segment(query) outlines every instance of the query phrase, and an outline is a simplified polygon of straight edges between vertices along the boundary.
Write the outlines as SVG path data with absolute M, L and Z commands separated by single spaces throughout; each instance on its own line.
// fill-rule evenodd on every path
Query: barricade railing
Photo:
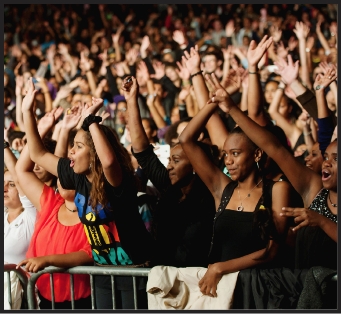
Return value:
M 39 277 L 44 274 L 49 274 L 50 276 L 51 297 L 52 309 L 55 309 L 54 286 L 53 274 L 58 273 L 70 274 L 70 282 L 71 304 L 72 309 L 74 309 L 74 286 L 73 275 L 89 275 L 90 277 L 91 299 L 92 309 L 95 310 L 95 299 L 94 275 L 104 275 L 111 276 L 112 295 L 113 305 L 113 309 L 116 309 L 115 290 L 115 276 L 131 276 L 133 280 L 134 306 L 136 310 L 138 307 L 137 298 L 136 277 L 147 277 L 150 270 L 150 268 L 134 268 L 110 266 L 106 267 L 94 266 L 80 266 L 69 268 L 62 268 L 50 266 L 39 272 L 32 274 L 28 281 L 27 288 L 28 309 L 36 309 L 35 302 L 35 284 Z
M 27 278 L 24 271 L 16 270 L 14 265 L 7 265 L 7 269 L 16 271 L 19 275 L 20 281 L 24 282 L 23 287 L 27 288 L 27 294 L 25 290 L 29 309 L 36 309 L 35 283 L 42 274 L 49 274 L 50 276 L 51 297 L 52 309 L 55 309 L 54 290 L 54 285 L 53 274 L 58 273 L 70 274 L 70 281 L 71 303 L 72 309 L 74 309 L 74 288 L 73 275 L 89 275 L 90 277 L 91 298 L 92 310 L 95 310 L 95 289 L 93 275 L 104 275 L 111 276 L 112 295 L 113 305 L 113 309 L 116 309 L 115 294 L 115 276 L 131 276 L 133 280 L 134 306 L 138 310 L 137 296 L 136 277 L 148 277 L 151 268 L 135 268 L 117 267 L 83 266 L 79 266 L 71 268 L 48 267 L 38 273 L 32 274 L 30 278 Z M 337 281 L 337 274 L 330 279 L 333 281 Z
M 23 291 L 22 305 L 21 307 L 27 308 L 27 294 L 28 278 L 25 271 L 24 270 L 20 268 L 16 269 L 17 264 L 4 264 L 4 273 L 7 273 L 8 293 L 8 301 L 12 309 L 12 291 L 11 293 L 12 288 L 11 285 L 10 272 L 14 272 L 17 276 L 18 277 L 22 287 Z

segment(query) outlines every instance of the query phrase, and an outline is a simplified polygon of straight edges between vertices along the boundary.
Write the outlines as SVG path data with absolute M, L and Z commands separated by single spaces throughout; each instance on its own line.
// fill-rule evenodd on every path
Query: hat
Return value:
M 126 102 L 125 97 L 122 95 L 115 95 L 113 98 L 114 103 L 118 104 L 120 102 Z

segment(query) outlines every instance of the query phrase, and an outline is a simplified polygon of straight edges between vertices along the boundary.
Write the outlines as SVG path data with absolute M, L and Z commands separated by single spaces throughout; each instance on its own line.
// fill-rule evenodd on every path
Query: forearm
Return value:
M 315 95 L 316 95 L 317 110 L 318 114 L 318 118 L 321 119 L 329 116 L 329 111 L 325 95 L 324 89 L 319 89 L 321 90 L 317 90 Z
M 17 181 L 16 168 L 17 159 L 11 150 L 10 147 L 8 147 L 4 149 L 4 163 L 6 166 L 11 175 L 12 175 L 13 181 Z
M 49 266 L 53 266 L 57 267 L 66 268 L 74 267 L 93 263 L 93 261 L 85 251 L 77 251 L 79 252 L 75 252 L 64 254 L 60 254 L 50 255 L 46 256 L 48 263 Z
M 52 109 L 52 99 L 50 94 L 48 90 L 43 92 L 44 93 L 45 105 L 45 111 L 46 113 L 51 111 Z
M 304 87 L 302 83 L 297 79 L 296 79 L 290 84 L 290 88 L 292 89 L 296 96 L 298 96 L 304 94 L 304 93 L 307 89 L 308 88 Z
M 148 138 L 144 130 L 136 98 L 128 100 L 127 104 L 128 108 L 127 115 L 128 113 L 128 122 L 131 139 L 132 147 L 135 153 L 138 153 L 145 150 L 148 147 L 149 143 Z
M 94 76 L 91 70 L 87 70 L 89 71 L 86 71 L 86 74 L 90 88 L 92 95 L 95 95 L 96 91 L 96 83 L 94 77 Z
M 116 62 L 120 62 L 122 58 L 121 56 L 121 52 L 120 47 L 118 43 L 119 42 L 115 42 L 113 46 L 114 46 L 115 52 L 115 58 Z
M 60 130 L 56 146 L 54 153 L 55 156 L 60 157 L 67 158 L 68 152 L 68 141 L 70 130 L 62 127 Z
M 311 88 L 310 76 L 308 70 L 307 60 L 306 53 L 306 43 L 305 39 L 300 39 L 299 42 L 299 52 L 300 56 L 301 72 L 301 78 L 302 80 L 309 89 Z
M 116 155 L 112 146 L 108 140 L 104 133 L 100 128 L 100 125 L 96 123 L 92 123 L 89 127 L 89 129 L 95 147 L 96 153 L 98 156 L 102 165 L 103 169 L 107 169 L 111 167 L 116 159 Z
M 155 107 L 155 106 L 153 103 L 152 105 L 148 106 L 149 110 L 154 121 L 158 129 L 160 129 L 166 126 L 166 123 L 163 118 Z M 148 95 L 147 97 L 149 97 Z
M 21 131 L 25 132 L 25 126 L 23 120 L 21 107 L 22 103 L 22 97 L 21 92 L 16 94 L 16 121 L 18 126 L 20 130 Z
M 273 248 L 270 248 L 270 250 L 269 254 L 266 258 L 262 258 L 262 256 L 265 252 L 265 249 L 259 250 L 250 254 L 224 262 L 221 262 L 217 263 L 217 264 L 220 274 L 224 274 L 236 272 L 247 268 L 253 268 L 257 266 L 271 261 L 274 257 L 278 250 L 274 247 L 278 245 L 273 245 Z

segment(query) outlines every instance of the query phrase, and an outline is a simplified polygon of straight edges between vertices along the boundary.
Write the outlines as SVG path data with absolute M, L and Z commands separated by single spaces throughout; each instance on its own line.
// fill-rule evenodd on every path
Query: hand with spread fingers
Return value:
M 199 286 L 200 290 L 203 295 L 207 295 L 213 297 L 217 297 L 217 286 L 223 275 L 220 270 L 219 265 L 220 263 L 209 264 L 207 271 L 204 276 L 199 282 Z
M 184 51 L 184 56 L 182 56 L 182 59 L 186 65 L 187 68 L 190 74 L 194 74 L 199 71 L 200 71 L 200 63 L 201 61 L 198 47 L 196 44 L 195 48 L 191 47 L 190 52 Z
M 273 38 L 266 35 L 262 38 L 262 39 L 258 45 L 257 45 L 256 41 L 252 40 L 250 43 L 249 48 L 247 52 L 247 58 L 249 66 L 257 66 L 259 62 L 268 48 L 269 48 L 273 41 Z
M 234 104 L 230 96 L 227 92 L 219 82 L 213 72 L 211 75 L 205 75 L 206 82 L 209 90 L 211 91 L 212 97 L 208 100 L 207 104 L 214 103 L 218 103 L 219 107 L 225 112 L 229 112 L 230 109 Z
M 62 124 L 62 128 L 69 130 L 71 130 L 77 126 L 82 116 L 82 107 L 77 105 L 67 110 L 67 112 L 64 116 Z
M 281 80 L 287 85 L 289 85 L 294 81 L 295 81 L 298 76 L 299 72 L 299 62 L 298 60 L 294 63 L 291 55 L 289 54 L 287 57 L 287 62 L 286 60 L 282 58 L 278 58 L 278 60 L 273 63 L 277 66 L 277 70 L 274 72 L 281 76 Z
M 315 79 L 314 84 L 314 88 L 316 91 L 322 91 L 327 87 L 334 81 L 336 80 L 337 76 L 337 72 L 335 67 L 329 67 L 325 69 L 325 71 L 324 75 L 322 74 L 318 74 Z
M 295 227 L 291 230 L 296 232 L 296 231 L 303 227 L 308 226 L 314 227 L 319 226 L 323 217 L 323 216 L 318 213 L 318 212 L 304 208 L 299 208 L 286 207 L 282 208 L 283 212 L 279 214 L 282 216 L 290 217 L 294 217 L 294 222 L 298 225 Z

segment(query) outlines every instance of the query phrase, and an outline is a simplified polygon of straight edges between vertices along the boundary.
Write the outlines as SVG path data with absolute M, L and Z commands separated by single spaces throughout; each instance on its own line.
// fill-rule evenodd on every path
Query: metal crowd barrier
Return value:
M 28 278 L 25 271 L 22 268 L 16 269 L 17 264 L 4 264 L 4 273 L 7 273 L 8 289 L 8 301 L 11 307 L 12 307 L 12 297 L 11 288 L 10 271 L 15 272 L 21 284 L 23 291 L 22 303 L 21 308 L 27 308 L 27 294 Z
M 115 276 L 132 276 L 133 282 L 134 304 L 135 309 L 138 309 L 137 298 L 136 277 L 147 277 L 150 270 L 150 268 L 137 268 L 115 267 L 86 266 L 79 266 L 65 269 L 65 268 L 54 267 L 50 266 L 43 270 L 31 275 L 27 285 L 27 291 L 28 309 L 36 309 L 35 302 L 35 286 L 36 282 L 41 275 L 46 274 L 50 274 L 50 282 L 52 302 L 52 309 L 55 309 L 54 292 L 54 286 L 53 273 L 66 273 L 70 274 L 70 281 L 71 303 L 72 309 L 74 309 L 74 288 L 73 275 L 78 274 L 88 274 L 90 277 L 91 297 L 92 309 L 95 309 L 94 279 L 93 275 L 106 275 L 111 276 L 113 309 L 116 309 L 115 290 L 114 284 L 115 282 Z

